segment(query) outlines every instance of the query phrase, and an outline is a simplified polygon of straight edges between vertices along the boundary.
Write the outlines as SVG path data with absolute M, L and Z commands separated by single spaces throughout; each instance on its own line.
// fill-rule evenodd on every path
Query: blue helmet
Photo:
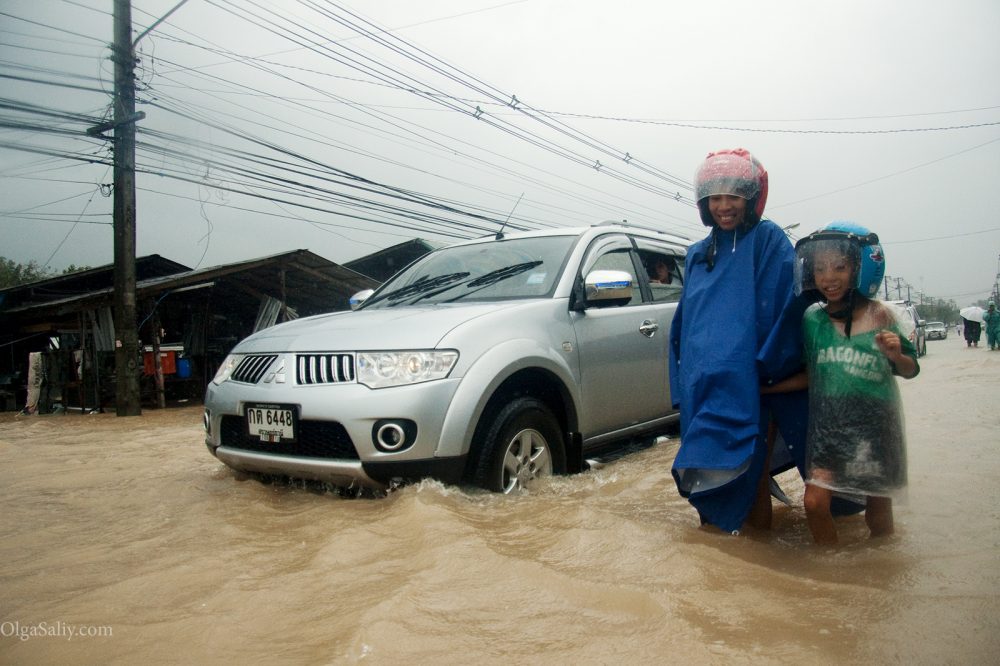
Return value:
M 867 298 L 873 298 L 878 292 L 885 274 L 885 257 L 877 235 L 866 228 L 850 222 L 837 221 L 812 234 L 801 239 L 796 244 L 796 293 L 800 294 L 811 290 L 817 290 L 813 268 L 814 255 L 820 250 L 831 249 L 841 252 L 852 262 L 855 279 L 854 289 L 861 295 Z

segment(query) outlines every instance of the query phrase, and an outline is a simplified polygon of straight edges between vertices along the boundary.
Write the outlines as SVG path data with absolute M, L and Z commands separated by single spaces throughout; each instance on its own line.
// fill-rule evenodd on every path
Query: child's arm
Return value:
M 888 330 L 883 330 L 875 335 L 875 340 L 882 352 L 893 365 L 897 373 L 901 376 L 908 379 L 914 377 L 917 373 L 917 365 L 915 361 L 912 357 L 902 353 L 902 348 L 899 336 Z
M 808 388 L 808 376 L 805 370 L 800 372 L 776 383 L 765 386 L 761 386 L 761 393 L 766 394 L 790 392 Z

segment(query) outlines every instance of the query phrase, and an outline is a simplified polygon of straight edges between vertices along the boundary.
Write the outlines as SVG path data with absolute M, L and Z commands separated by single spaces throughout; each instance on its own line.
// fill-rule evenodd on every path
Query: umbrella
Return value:
M 960 314 L 963 318 L 971 321 L 975 321 L 980 323 L 984 323 L 984 319 L 983 316 L 985 311 L 981 307 L 975 306 L 970 306 L 960 310 Z

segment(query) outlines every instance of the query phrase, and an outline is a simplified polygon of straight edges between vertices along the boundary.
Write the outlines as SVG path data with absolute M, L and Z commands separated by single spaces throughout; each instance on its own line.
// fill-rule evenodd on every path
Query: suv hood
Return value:
M 233 349 L 233 353 L 248 353 L 326 351 L 347 351 L 389 349 L 433 349 L 447 333 L 464 323 L 484 315 L 518 307 L 531 301 L 510 301 L 500 303 L 454 304 L 423 307 L 404 307 L 340 312 L 310 317 L 280 324 L 256 333 L 243 340 Z

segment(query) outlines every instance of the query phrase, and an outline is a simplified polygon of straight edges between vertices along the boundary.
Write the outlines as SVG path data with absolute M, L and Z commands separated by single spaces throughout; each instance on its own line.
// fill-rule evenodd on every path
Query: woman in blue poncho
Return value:
M 771 221 L 761 219 L 768 194 L 768 174 L 759 162 L 745 149 L 711 152 L 696 173 L 695 192 L 701 219 L 712 230 L 708 237 L 692 245 L 687 254 L 683 295 L 671 327 L 671 396 L 681 413 L 681 442 L 672 470 L 679 491 L 697 509 L 702 523 L 712 524 L 727 532 L 738 532 L 753 510 L 753 525 L 766 528 L 770 526 L 770 501 L 764 471 L 768 464 L 767 430 L 772 419 L 802 433 L 807 411 L 807 399 L 803 391 L 762 396 L 760 389 L 799 369 L 801 362 L 800 309 L 794 301 L 794 250 L 784 231 Z M 787 437 L 792 463 L 802 463 L 804 442 Z

